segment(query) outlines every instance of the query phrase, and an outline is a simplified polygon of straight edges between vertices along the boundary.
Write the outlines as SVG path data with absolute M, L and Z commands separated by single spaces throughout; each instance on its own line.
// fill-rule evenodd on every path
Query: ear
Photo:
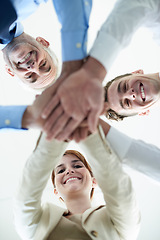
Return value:
M 149 115 L 150 111 L 151 110 L 147 110 L 144 112 L 142 112 L 137 115 L 141 116 L 145 116 Z
M 12 71 L 10 67 L 9 68 L 7 64 L 5 64 L 5 68 L 8 74 L 10 74 L 13 78 L 15 75 Z
M 142 69 L 138 69 L 140 70 L 137 70 L 131 73 L 136 74 L 144 74 L 144 71 Z
M 97 186 L 97 182 L 95 178 L 96 177 L 92 177 L 92 188 L 95 188 Z
M 54 194 L 57 195 L 58 195 L 58 192 L 56 188 L 54 188 Z
M 48 41 L 41 37 L 37 37 L 36 40 L 38 42 L 44 46 L 44 47 L 48 48 L 50 44 Z

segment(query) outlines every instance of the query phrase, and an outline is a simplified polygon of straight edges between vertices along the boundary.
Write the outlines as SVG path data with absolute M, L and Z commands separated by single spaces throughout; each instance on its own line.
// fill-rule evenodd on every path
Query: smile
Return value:
M 63 183 L 65 184 L 71 181 L 78 180 L 80 180 L 80 178 L 76 177 L 72 177 L 68 179 Z
M 141 97 L 143 101 L 144 102 L 146 98 L 144 90 L 144 87 L 142 83 L 140 83 L 140 91 Z
M 20 64 L 22 64 L 29 60 L 30 56 L 31 56 L 32 52 L 29 52 L 25 57 L 18 62 Z

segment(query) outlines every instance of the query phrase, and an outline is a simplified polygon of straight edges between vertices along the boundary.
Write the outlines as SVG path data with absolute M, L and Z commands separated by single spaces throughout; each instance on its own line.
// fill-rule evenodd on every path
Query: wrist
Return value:
M 67 76 L 72 73 L 80 69 L 84 63 L 83 58 L 82 60 L 78 60 L 70 61 L 63 62 L 62 69 L 62 74 L 65 74 Z
M 103 65 L 98 61 L 94 58 L 89 56 L 83 66 L 84 69 L 88 71 L 86 72 L 90 72 L 89 73 L 92 77 L 93 75 L 93 79 L 97 78 L 97 80 L 98 78 L 100 82 L 103 82 L 104 79 L 107 73 L 107 72 Z
M 30 108 L 32 107 L 30 106 L 28 106 L 25 111 L 22 118 L 22 128 L 30 128 L 32 124 L 32 120 Z

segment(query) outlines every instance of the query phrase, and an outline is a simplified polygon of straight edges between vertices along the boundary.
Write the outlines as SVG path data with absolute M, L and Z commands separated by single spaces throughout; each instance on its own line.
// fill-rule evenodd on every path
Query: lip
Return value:
M 35 57 L 36 59 L 37 57 L 37 52 L 35 51 L 31 51 L 29 52 L 23 56 L 20 60 L 19 62 L 18 60 L 18 65 L 22 65 L 27 63 L 30 59 Z M 21 60 L 25 59 L 24 60 L 24 61 Z M 28 58 L 27 56 L 28 54 Z
M 68 178 L 64 181 L 63 185 L 64 184 L 66 184 L 69 179 L 74 179 L 73 180 L 74 182 L 75 178 L 77 180 L 81 180 L 81 178 L 76 176 L 72 176 Z M 71 180 L 69 180 L 71 181 L 73 181 Z

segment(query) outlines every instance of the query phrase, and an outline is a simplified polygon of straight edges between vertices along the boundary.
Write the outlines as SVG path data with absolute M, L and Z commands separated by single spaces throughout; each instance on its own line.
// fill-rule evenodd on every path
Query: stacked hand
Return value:
M 99 116 L 102 112 L 104 100 L 104 94 L 102 84 L 102 82 L 105 76 L 106 72 L 101 64 L 94 59 L 90 57 L 84 65 L 82 61 L 77 61 L 64 63 L 61 76 L 59 78 L 56 83 L 44 91 L 35 101 L 31 108 L 34 109 L 34 116 L 37 116 L 37 122 L 40 123 L 43 129 L 47 133 L 47 137 L 50 141 L 50 139 L 55 138 L 61 141 L 67 139 L 71 137 L 74 139 L 82 139 L 86 137 L 89 131 L 94 132 L 96 128 L 98 122 Z M 85 126 L 81 127 L 81 123 L 85 121 Z

